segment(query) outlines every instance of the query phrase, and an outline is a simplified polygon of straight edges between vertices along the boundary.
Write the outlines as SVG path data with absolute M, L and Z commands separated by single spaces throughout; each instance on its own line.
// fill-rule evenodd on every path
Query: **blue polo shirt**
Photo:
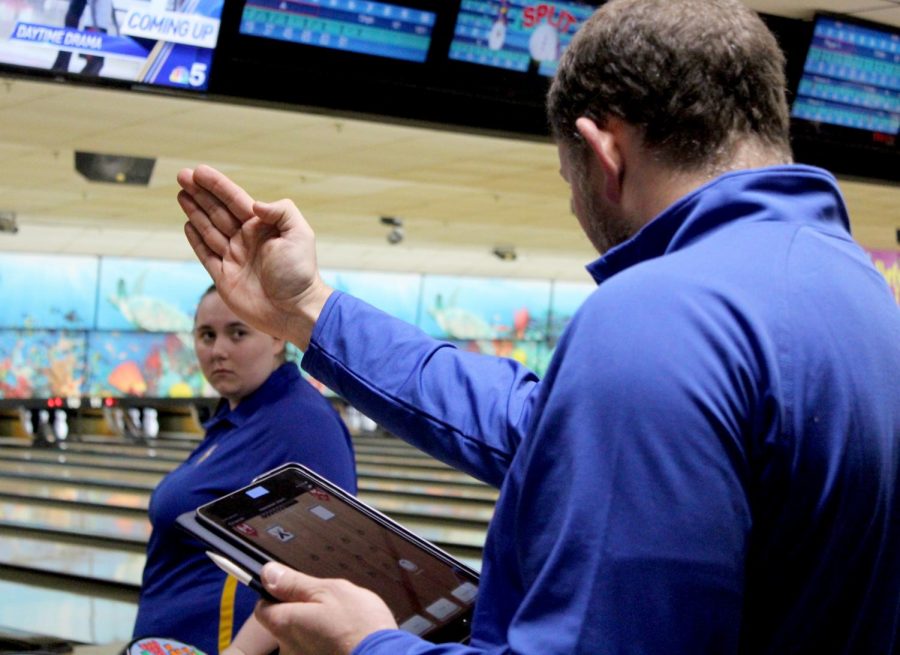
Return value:
M 344 294 L 334 293 L 321 314 L 302 365 L 366 414 L 421 449 L 502 489 L 487 537 L 471 645 L 433 645 L 403 631 L 380 631 L 364 639 L 353 655 L 516 653 L 520 655 L 857 655 L 895 652 L 900 608 L 900 308 L 867 255 L 850 237 L 846 211 L 834 180 L 827 172 L 807 166 L 781 166 L 725 174 L 677 201 L 634 236 L 588 267 L 599 284 L 568 325 L 543 381 L 511 360 L 461 352 Z
M 323 396 L 302 378 L 296 364 L 284 363 L 257 390 L 243 399 L 233 411 L 223 400 L 214 416 L 204 425 L 206 437 L 187 459 L 160 482 L 150 498 L 149 516 L 153 529 L 149 540 L 134 637 L 153 636 L 171 638 L 187 643 L 211 655 L 218 653 L 220 644 L 227 645 L 253 610 L 258 595 L 242 585 L 226 584 L 226 575 L 205 556 L 206 547 L 176 526 L 177 516 L 249 483 L 256 476 L 289 461 L 302 463 L 351 493 L 357 493 L 354 456 L 349 433 L 335 410 Z

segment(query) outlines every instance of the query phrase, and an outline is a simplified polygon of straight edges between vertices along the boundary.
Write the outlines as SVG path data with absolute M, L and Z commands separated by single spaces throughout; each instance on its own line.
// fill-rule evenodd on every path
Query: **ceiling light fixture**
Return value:
M 155 159 L 122 155 L 94 153 L 79 151 L 75 151 L 75 169 L 89 181 L 148 186 L 155 163 Z

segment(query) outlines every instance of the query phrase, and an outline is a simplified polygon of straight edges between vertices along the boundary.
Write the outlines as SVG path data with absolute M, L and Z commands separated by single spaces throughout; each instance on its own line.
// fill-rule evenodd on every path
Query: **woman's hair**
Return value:
M 217 292 L 217 289 L 215 284 L 213 283 L 204 291 L 200 298 L 200 300 L 201 300 L 208 295 L 214 292 L 218 293 Z
M 785 93 L 784 56 L 775 39 L 758 15 L 738 0 L 610 0 L 585 23 L 564 52 L 548 95 L 548 117 L 556 140 L 575 147 L 581 142 L 574 123 L 582 115 L 601 124 L 611 115 L 641 129 L 644 143 L 664 163 L 689 170 L 714 166 L 727 160 L 735 145 L 747 137 L 776 154 L 781 161 L 790 162 L 789 117 Z

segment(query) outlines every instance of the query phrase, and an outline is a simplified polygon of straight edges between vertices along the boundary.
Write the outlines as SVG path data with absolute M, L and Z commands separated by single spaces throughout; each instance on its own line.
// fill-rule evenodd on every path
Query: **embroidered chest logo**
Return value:
M 198 459 L 195 463 L 195 466 L 198 466 L 211 456 L 216 449 L 219 444 L 214 444 L 205 451 Z

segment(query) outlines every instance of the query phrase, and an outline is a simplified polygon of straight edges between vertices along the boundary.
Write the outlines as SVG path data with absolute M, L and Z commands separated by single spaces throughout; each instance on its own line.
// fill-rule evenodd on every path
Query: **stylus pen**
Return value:
M 206 555 L 222 570 L 226 573 L 234 577 L 241 583 L 249 587 L 258 593 L 265 599 L 272 602 L 279 602 L 262 587 L 260 582 L 253 577 L 250 573 L 233 562 L 229 559 L 211 551 L 206 551 Z

